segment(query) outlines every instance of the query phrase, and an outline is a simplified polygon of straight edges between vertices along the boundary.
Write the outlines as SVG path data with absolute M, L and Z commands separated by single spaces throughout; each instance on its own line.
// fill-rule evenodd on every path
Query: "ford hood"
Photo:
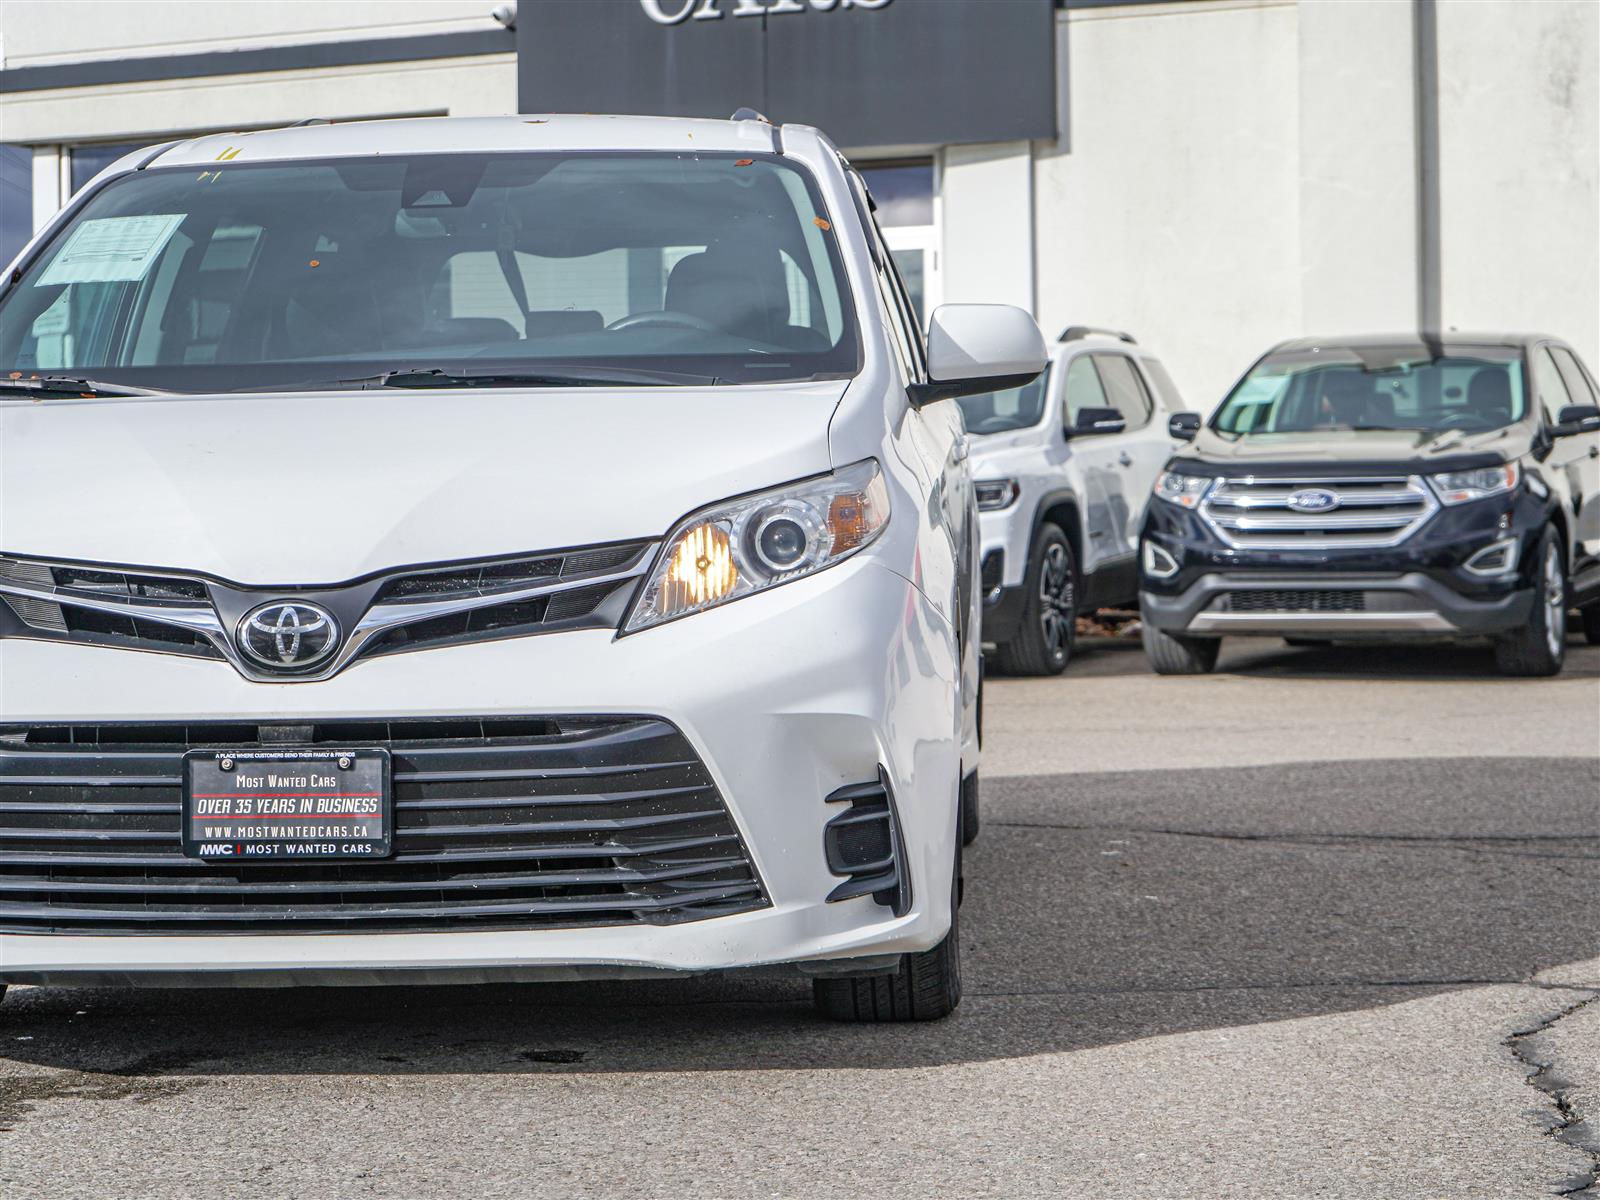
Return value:
M 847 384 L 832 382 L 764 387 L 495 390 L 387 390 L 159 398 L 0 400 L 0 554 L 183 570 L 259 586 L 334 584 L 397 566 L 495 556 L 663 535 L 678 518 L 703 504 L 829 470 L 828 422 Z
M 1205 428 L 1177 457 L 1178 464 L 1215 466 L 1236 472 L 1281 473 L 1318 469 L 1341 471 L 1366 469 L 1425 473 L 1496 464 L 1517 457 L 1528 449 L 1529 434 L 1526 426 L 1519 424 L 1492 431 L 1366 430 L 1334 430 L 1288 433 L 1228 434 Z

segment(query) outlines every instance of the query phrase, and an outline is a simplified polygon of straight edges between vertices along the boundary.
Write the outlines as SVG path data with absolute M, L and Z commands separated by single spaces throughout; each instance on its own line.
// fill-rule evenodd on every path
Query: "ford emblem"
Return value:
M 1319 513 L 1331 511 L 1339 507 L 1340 501 L 1338 495 L 1330 491 L 1322 489 L 1303 489 L 1290 494 L 1287 499 L 1287 506 L 1294 511 L 1306 513 Z

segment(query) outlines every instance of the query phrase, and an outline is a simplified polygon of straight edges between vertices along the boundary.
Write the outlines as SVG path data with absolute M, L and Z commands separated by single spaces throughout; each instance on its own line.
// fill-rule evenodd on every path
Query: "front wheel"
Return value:
M 1554 676 L 1562 670 L 1565 652 L 1567 600 L 1564 560 L 1554 527 L 1547 527 L 1538 542 L 1535 604 L 1528 623 L 1520 629 L 1501 635 L 1494 640 L 1495 663 L 1502 674 L 1526 677 Z
M 1150 666 L 1158 675 L 1190 675 L 1210 673 L 1216 665 L 1220 648 L 1221 638 L 1197 638 L 1172 635 L 1158 629 L 1146 621 L 1141 621 L 1141 640 Z
M 1076 566 L 1069 541 L 1058 526 L 1046 522 L 1036 536 L 1024 584 L 1025 598 L 1019 629 L 1013 639 L 998 646 L 998 663 L 1007 674 L 1030 676 L 1060 675 L 1069 663 L 1075 640 L 1076 596 Z
M 819 1014 L 831 1020 L 859 1023 L 893 1023 L 936 1020 L 949 1016 L 958 1006 L 962 997 L 959 933 L 959 910 L 962 888 L 962 831 L 958 826 L 951 889 L 951 925 L 945 938 L 931 950 L 904 954 L 895 974 L 853 979 L 818 979 L 813 981 L 814 1007 Z

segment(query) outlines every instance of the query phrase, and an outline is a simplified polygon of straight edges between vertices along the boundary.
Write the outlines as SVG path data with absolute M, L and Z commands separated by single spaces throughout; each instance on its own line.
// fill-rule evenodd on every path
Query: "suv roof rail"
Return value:
M 1108 328 L 1090 326 L 1086 325 L 1074 325 L 1066 327 L 1059 337 L 1057 342 L 1064 342 L 1077 340 L 1090 336 L 1109 336 L 1130 344 L 1137 344 L 1136 339 L 1129 333 Z

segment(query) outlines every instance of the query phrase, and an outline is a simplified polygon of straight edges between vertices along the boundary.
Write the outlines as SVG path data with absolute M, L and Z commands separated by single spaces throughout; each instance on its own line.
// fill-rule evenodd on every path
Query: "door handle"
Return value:
M 1122 466 L 1127 467 L 1132 466 L 1133 460 L 1125 450 L 1119 453 L 1118 460 Z

